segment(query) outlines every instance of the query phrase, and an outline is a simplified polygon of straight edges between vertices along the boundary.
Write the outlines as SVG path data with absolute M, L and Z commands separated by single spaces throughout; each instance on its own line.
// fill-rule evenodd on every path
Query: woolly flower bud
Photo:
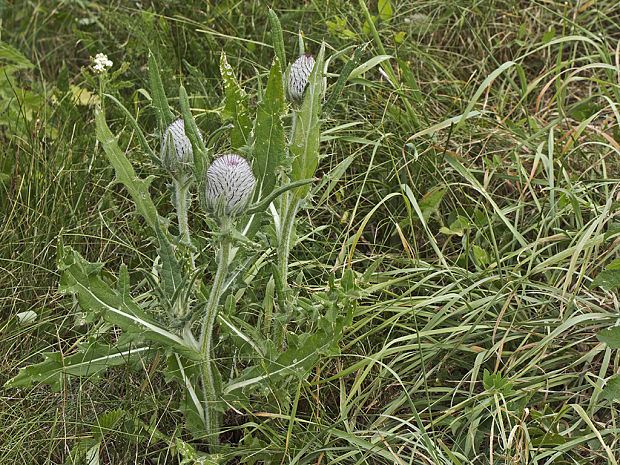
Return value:
M 193 162 L 193 151 L 191 143 L 185 132 L 184 123 L 183 119 L 177 119 L 166 129 L 163 142 L 161 148 L 160 157 L 163 167 L 173 175 L 192 174 L 191 166 Z M 202 134 L 199 133 L 200 137 L 202 141 Z
M 301 103 L 303 97 L 303 93 L 307 85 L 309 77 L 316 61 L 312 55 L 307 54 L 301 56 L 291 65 L 288 77 L 287 91 L 289 99 L 296 103 Z
M 211 164 L 207 171 L 205 194 L 206 206 L 216 217 L 227 216 L 240 216 L 249 202 L 256 180 L 249 165 L 245 159 L 239 155 L 233 153 L 216 158 Z

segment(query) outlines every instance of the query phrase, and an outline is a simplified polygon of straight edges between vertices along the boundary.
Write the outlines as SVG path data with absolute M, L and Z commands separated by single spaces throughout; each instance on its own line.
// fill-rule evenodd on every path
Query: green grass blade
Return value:
M 155 58 L 152 52 L 149 55 L 149 76 L 150 80 L 153 103 L 157 116 L 160 133 L 163 135 L 166 129 L 175 119 L 173 114 L 170 109 L 165 93 L 158 66 Z
M 492 72 L 482 83 L 476 91 L 471 99 L 470 99 L 461 119 L 459 120 L 454 128 L 454 132 L 460 128 L 464 124 L 470 113 L 480 97 L 487 89 L 491 85 L 495 79 L 507 70 L 514 66 L 518 66 L 514 61 L 508 61 Z
M 339 98 L 350 76 L 360 59 L 365 49 L 365 46 L 358 46 L 355 50 L 353 57 L 346 63 L 338 78 L 338 79 L 324 105 L 322 112 L 322 117 L 328 118 L 336 105 Z
M 193 148 L 194 168 L 194 172 L 196 180 L 201 183 L 205 178 L 209 162 L 209 153 L 202 140 L 197 126 L 189 105 L 189 101 L 187 93 L 184 87 L 180 85 L 179 94 L 179 98 L 186 136 L 190 139 Z
M 150 147 L 143 132 L 139 126 L 137 122 L 133 116 L 121 102 L 113 96 L 109 94 L 104 94 L 106 98 L 107 98 L 113 101 L 125 115 L 129 121 L 132 127 L 135 131 L 138 138 L 139 143 L 143 150 L 151 159 L 154 163 L 159 164 L 160 162 L 159 158 L 153 151 Z

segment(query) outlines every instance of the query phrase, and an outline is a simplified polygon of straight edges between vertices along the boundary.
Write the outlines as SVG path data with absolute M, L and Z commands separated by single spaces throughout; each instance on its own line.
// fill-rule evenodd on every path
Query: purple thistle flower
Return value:
M 207 175 L 205 191 L 205 197 L 207 208 L 217 216 L 238 216 L 242 214 L 250 199 L 256 180 L 248 163 L 244 158 L 237 154 L 231 153 L 217 158 L 213 161 L 207 171 Z
M 290 68 L 288 76 L 287 91 L 289 99 L 296 103 L 301 103 L 303 99 L 303 94 L 308 82 L 309 77 L 315 64 L 314 56 L 307 54 L 301 56 L 293 62 Z

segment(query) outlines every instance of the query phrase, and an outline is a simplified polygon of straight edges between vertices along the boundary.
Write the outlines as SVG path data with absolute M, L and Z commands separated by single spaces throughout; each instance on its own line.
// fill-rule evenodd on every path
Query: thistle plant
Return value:
M 193 180 L 192 172 L 193 160 L 193 151 L 191 143 L 185 132 L 184 121 L 180 118 L 174 121 L 166 128 L 161 145 L 160 156 L 160 162 L 162 166 L 170 175 L 172 179 L 173 194 L 172 202 L 176 209 L 179 228 L 179 233 L 182 240 L 187 246 L 191 246 L 191 242 L 188 221 L 188 209 L 191 203 L 190 187 Z M 202 142 L 202 135 L 199 131 L 199 136 Z
M 352 271 L 345 272 L 338 286 L 332 275 L 328 292 L 318 292 L 308 297 L 291 295 L 287 284 L 288 256 L 293 243 L 295 217 L 303 201 L 308 197 L 319 159 L 320 122 L 342 90 L 359 54 L 348 62 L 325 105 L 323 101 L 324 44 L 315 59 L 305 53 L 293 63 L 284 81 L 281 66 L 286 62 L 279 20 L 270 12 L 276 52 L 264 93 L 252 120 L 247 97 L 222 52 L 220 64 L 226 99 L 223 126 L 204 138 L 190 110 L 189 98 L 183 86 L 179 90 L 180 118 L 170 109 L 154 56 L 148 57 L 153 107 L 157 117 L 158 133 L 162 135 L 158 157 L 134 117 L 116 98 L 103 93 L 100 98 L 113 101 L 134 130 L 141 149 L 160 167 L 165 180 L 171 181 L 171 197 L 178 223 L 178 235 L 169 228 L 170 220 L 159 213 L 150 193 L 151 178 L 141 179 L 107 125 L 105 113 L 101 108 L 96 113 L 96 134 L 116 174 L 116 181 L 124 185 L 141 217 L 148 226 L 158 247 L 151 268 L 135 270 L 150 287 L 146 294 L 131 287 L 129 270 L 122 264 L 114 281 L 102 273 L 103 263 L 90 263 L 70 248 L 58 243 L 58 266 L 62 273 L 60 292 L 72 294 L 91 320 L 101 319 L 121 329 L 124 335 L 112 345 L 94 340 L 69 357 L 49 353 L 43 362 L 23 369 L 7 385 L 20 386 L 39 381 L 61 388 L 67 375 L 96 376 L 110 366 L 134 362 L 159 354 L 166 358 L 166 377 L 183 388 L 178 408 L 184 413 L 188 429 L 198 437 L 207 439 L 211 455 L 220 451 L 219 438 L 222 413 L 227 404 L 249 409 L 247 393 L 268 383 L 271 392 L 274 382 L 287 390 L 290 378 L 301 379 L 309 374 L 321 354 L 338 354 L 337 344 L 345 327 L 351 322 L 355 285 Z M 237 301 L 231 290 L 241 275 L 247 287 L 257 275 L 278 291 L 277 331 L 256 331 L 234 311 Z M 240 354 L 240 366 L 228 367 L 229 376 L 224 378 L 215 361 L 218 321 L 220 333 L 250 350 Z M 211 247 L 194 247 L 198 236 L 190 225 L 191 191 L 195 188 L 210 231 Z M 291 307 L 315 316 L 307 332 L 285 333 Z M 232 152 L 216 157 L 219 137 L 228 133 Z M 294 122 L 287 142 L 282 118 L 290 110 Z M 295 105 L 289 109 L 285 101 L 284 82 Z M 257 234 L 265 226 L 273 226 L 276 235 Z M 277 252 L 277 265 L 267 266 L 274 248 Z M 196 211 L 194 225 L 198 230 L 201 214 Z M 267 328 L 268 314 L 258 316 Z

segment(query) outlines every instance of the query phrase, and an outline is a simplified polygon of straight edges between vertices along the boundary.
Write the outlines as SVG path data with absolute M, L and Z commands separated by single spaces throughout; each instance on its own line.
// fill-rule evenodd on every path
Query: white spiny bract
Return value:
M 315 64 L 314 56 L 306 54 L 299 57 L 290 67 L 287 83 L 287 95 L 290 100 L 296 103 L 301 103 L 303 99 L 303 93 L 307 85 L 309 77 Z
M 171 124 L 166 129 L 161 147 L 160 160 L 164 168 L 174 176 L 190 175 L 192 173 L 193 151 L 191 143 L 185 133 L 184 120 L 179 118 Z M 199 131 L 199 135 L 202 141 L 202 135 Z
M 208 210 L 213 213 L 215 217 L 233 217 L 242 215 L 250 199 L 256 180 L 248 163 L 244 158 L 237 154 L 231 153 L 217 158 L 213 161 L 207 171 L 205 193 L 205 198 Z

